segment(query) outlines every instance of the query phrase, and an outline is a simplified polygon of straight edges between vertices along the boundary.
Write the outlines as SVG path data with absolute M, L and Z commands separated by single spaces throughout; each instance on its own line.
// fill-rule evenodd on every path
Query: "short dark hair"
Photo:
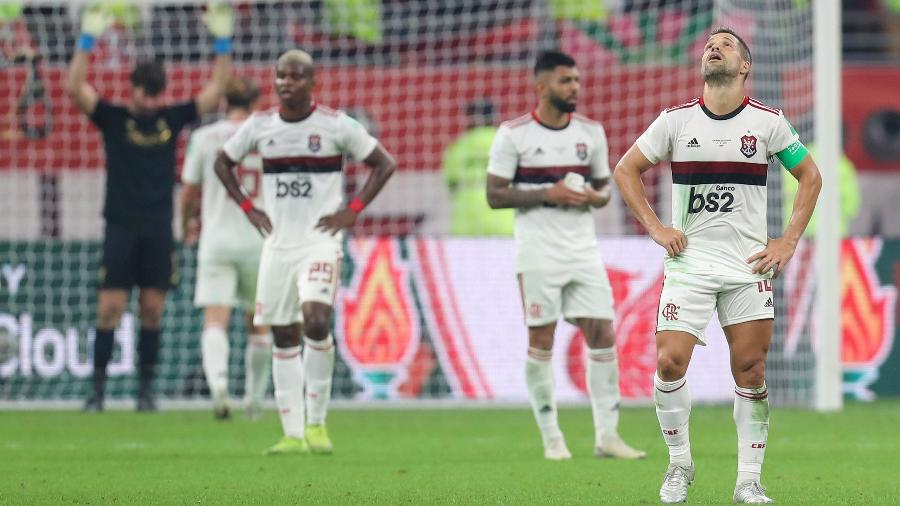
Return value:
M 739 43 L 741 55 L 744 60 L 752 64 L 752 56 L 749 47 L 746 43 L 733 29 L 726 27 L 719 27 L 709 34 L 709 38 L 717 34 L 724 33 L 729 34 L 736 38 Z
M 260 87 L 257 82 L 246 76 L 231 77 L 226 85 L 225 94 L 226 101 L 229 108 L 248 108 L 260 97 Z
M 541 72 L 554 70 L 557 66 L 571 67 L 575 67 L 576 65 L 574 58 L 567 54 L 559 51 L 545 51 L 540 54 L 537 59 L 534 68 L 534 74 L 536 75 Z
M 165 71 L 162 62 L 155 60 L 149 60 L 147 61 L 139 62 L 134 68 L 130 75 L 131 82 L 134 87 L 141 87 L 147 95 L 152 96 L 159 95 L 165 89 L 166 83 Z

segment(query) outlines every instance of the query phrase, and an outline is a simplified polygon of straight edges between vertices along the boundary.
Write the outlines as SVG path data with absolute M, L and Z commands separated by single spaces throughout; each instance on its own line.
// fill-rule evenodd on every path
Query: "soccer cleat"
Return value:
M 736 485 L 733 497 L 733 503 L 738 504 L 772 504 L 776 501 L 765 495 L 765 488 L 761 485 L 759 481 L 753 480 L 748 480 Z
M 333 450 L 332 444 L 327 432 L 325 425 L 311 425 L 306 427 L 306 441 L 311 452 L 317 454 L 331 454 Z
M 559 437 L 560 438 L 555 438 L 549 441 L 544 450 L 544 455 L 545 459 L 554 461 L 565 460 L 570 460 L 572 456 L 563 438 Z
M 221 421 L 227 421 L 231 419 L 230 409 L 227 404 L 223 404 L 215 407 L 214 410 L 214 419 Z
M 659 492 L 660 501 L 665 504 L 670 504 L 683 503 L 687 501 L 687 494 L 689 485 L 693 482 L 695 474 L 693 462 L 688 466 L 684 466 L 676 464 L 670 464 L 668 468 Z
M 102 394 L 94 392 L 86 399 L 83 407 L 83 411 L 88 412 L 100 412 L 104 411 L 104 398 Z
M 136 403 L 136 410 L 140 412 L 155 412 L 159 410 L 156 404 L 155 397 L 149 390 L 143 390 L 139 392 Z
M 594 447 L 594 455 L 599 458 L 614 458 L 631 460 L 642 459 L 646 457 L 646 451 L 637 450 L 627 445 L 619 435 L 615 434 L 602 439 L 600 444 Z
M 309 452 L 309 449 L 305 439 L 288 436 L 283 436 L 276 444 L 264 451 L 264 455 L 278 455 L 301 454 L 305 454 Z

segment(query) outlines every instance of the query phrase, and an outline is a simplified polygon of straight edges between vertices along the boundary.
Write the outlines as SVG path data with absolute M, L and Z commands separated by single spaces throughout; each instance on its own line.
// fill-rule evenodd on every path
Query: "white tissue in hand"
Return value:
M 570 189 L 577 192 L 582 193 L 584 192 L 585 179 L 581 174 L 570 172 L 565 175 L 564 180 L 564 184 Z

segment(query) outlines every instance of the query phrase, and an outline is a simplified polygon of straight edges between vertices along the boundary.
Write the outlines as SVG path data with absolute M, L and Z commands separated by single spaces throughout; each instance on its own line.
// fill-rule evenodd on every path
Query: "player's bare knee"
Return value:
M 97 322 L 98 329 L 114 329 L 119 323 L 121 316 L 124 311 L 124 306 L 114 305 L 109 305 L 105 306 L 101 306 L 98 311 Z
M 305 321 L 304 326 L 304 333 L 307 338 L 318 341 L 325 340 L 328 336 L 330 331 L 328 318 L 315 318 Z
M 546 327 L 529 327 L 529 347 L 544 350 L 552 350 L 554 339 L 554 335 L 552 327 L 549 331 Z
M 765 357 L 749 358 L 736 363 L 733 367 L 733 374 L 736 385 L 742 388 L 757 388 L 763 385 L 765 381 Z
M 300 346 L 300 335 L 299 328 L 294 326 L 274 326 L 272 329 L 274 345 L 278 348 L 285 348 Z
M 585 332 L 585 337 L 588 347 L 592 349 L 605 348 L 609 348 L 615 345 L 614 333 L 610 324 L 599 324 L 599 323 L 589 327 L 588 332 Z
M 158 307 L 154 305 L 142 306 L 140 309 L 140 325 L 144 328 L 151 328 L 153 329 L 161 327 L 162 313 L 162 307 Z
M 661 379 L 665 381 L 673 381 L 684 377 L 686 373 L 689 361 L 686 359 L 674 354 L 664 352 L 661 349 L 657 357 L 657 372 Z

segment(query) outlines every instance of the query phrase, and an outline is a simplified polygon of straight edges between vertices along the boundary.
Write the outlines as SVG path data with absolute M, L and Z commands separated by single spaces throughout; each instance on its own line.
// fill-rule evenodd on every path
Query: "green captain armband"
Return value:
M 794 168 L 805 158 L 808 153 L 807 148 L 798 140 L 797 140 L 785 149 L 777 153 L 776 156 L 785 168 L 789 170 Z

